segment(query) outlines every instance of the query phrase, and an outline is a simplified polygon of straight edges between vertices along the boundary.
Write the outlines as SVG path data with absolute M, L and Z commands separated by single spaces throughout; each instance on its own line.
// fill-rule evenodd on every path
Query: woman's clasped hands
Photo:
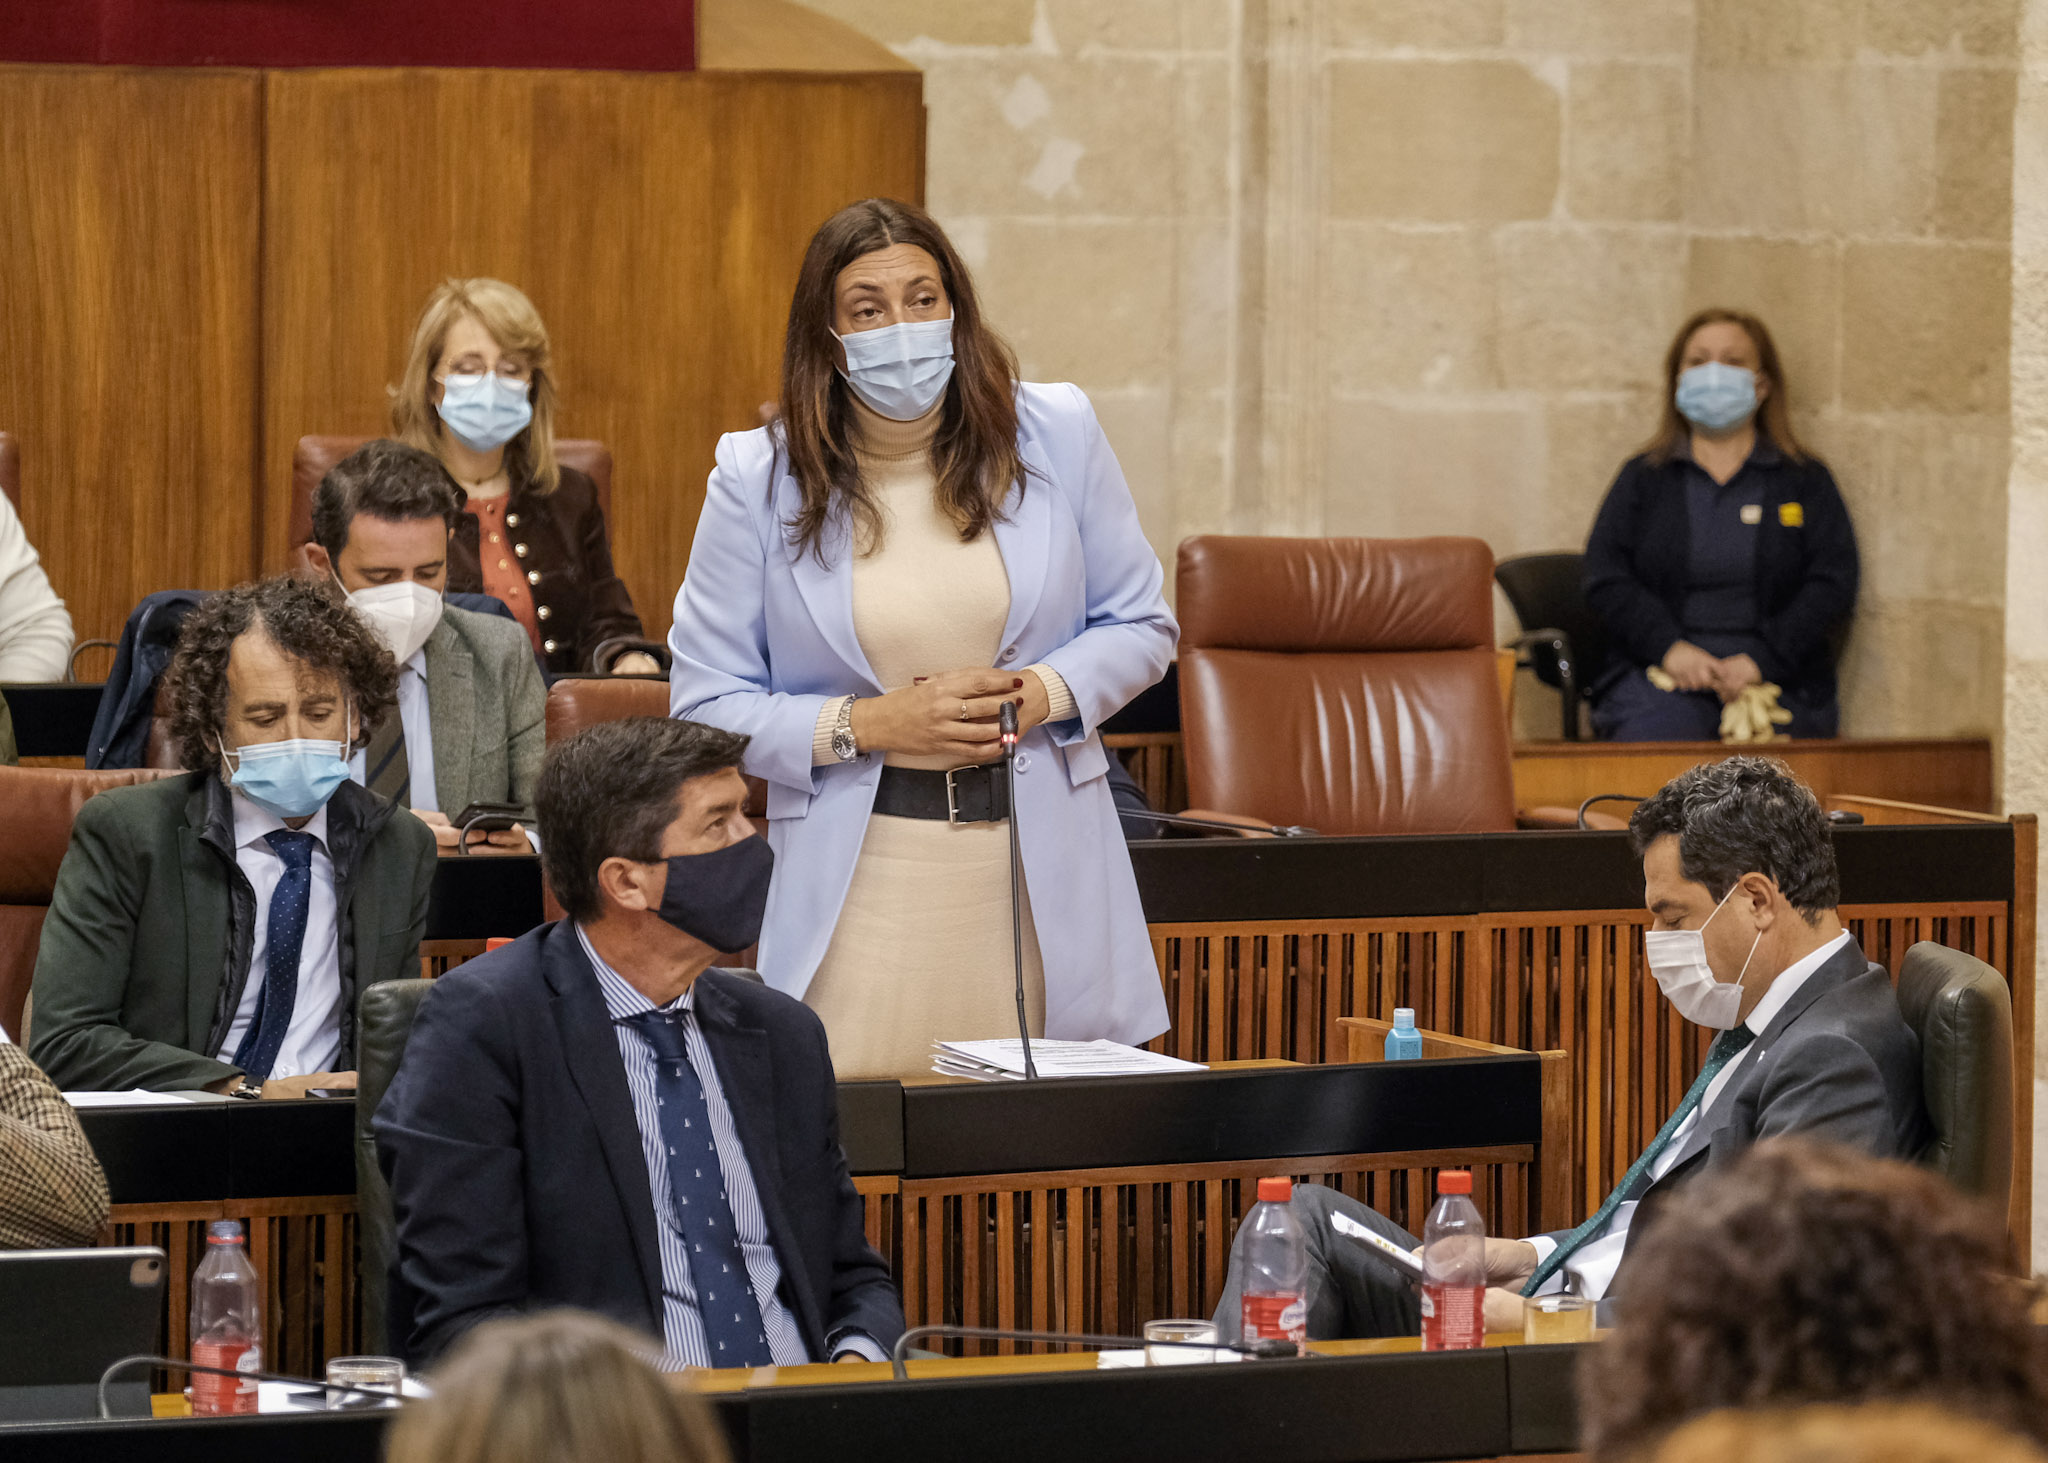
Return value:
M 1020 734 L 1043 722 L 1050 708 L 1046 689 L 1034 671 L 1013 672 L 988 668 L 966 668 L 915 679 L 912 685 L 854 702 L 852 728 L 856 744 L 863 752 L 950 757 L 962 765 L 994 762 L 1002 755 L 997 719 L 1004 702 L 1017 704 Z

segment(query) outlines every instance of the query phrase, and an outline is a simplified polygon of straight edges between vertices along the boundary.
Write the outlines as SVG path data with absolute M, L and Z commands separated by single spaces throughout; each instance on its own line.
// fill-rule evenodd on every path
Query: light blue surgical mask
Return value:
M 941 320 L 908 322 L 837 337 L 844 349 L 847 363 L 841 373 L 859 398 L 876 413 L 893 420 L 910 421 L 923 417 L 939 402 L 954 369 L 952 319 Z
M 449 430 L 472 451 L 488 452 L 504 445 L 526 428 L 531 421 L 530 383 L 501 377 L 495 374 L 451 374 L 443 379 L 443 396 L 436 409 Z
M 230 765 L 230 783 L 258 806 L 283 819 L 308 817 L 322 807 L 341 783 L 349 779 L 348 742 L 303 738 L 241 746 L 224 754 Z
M 1686 369 L 1679 378 L 1675 394 L 1675 406 L 1686 419 L 1703 430 L 1717 432 L 1733 428 L 1753 415 L 1758 405 L 1755 374 L 1746 368 L 1715 362 L 1707 362 Z

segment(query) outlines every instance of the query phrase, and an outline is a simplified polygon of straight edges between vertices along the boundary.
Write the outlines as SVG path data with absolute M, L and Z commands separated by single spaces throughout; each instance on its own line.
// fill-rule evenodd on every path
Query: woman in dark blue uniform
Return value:
M 1759 681 L 1777 684 L 1795 737 L 1833 737 L 1840 727 L 1832 638 L 1854 610 L 1859 560 L 1848 512 L 1828 468 L 1800 445 L 1789 423 L 1784 375 L 1770 333 L 1755 316 L 1711 308 L 1686 321 L 1667 354 L 1663 424 L 1646 450 L 1624 464 L 1595 521 L 1585 554 L 1585 593 L 1616 646 L 1616 661 L 1594 691 L 1594 725 L 1601 736 L 1621 740 L 1714 740 L 1722 707 Z M 1678 689 L 1659 691 L 1644 672 L 1660 665 Z

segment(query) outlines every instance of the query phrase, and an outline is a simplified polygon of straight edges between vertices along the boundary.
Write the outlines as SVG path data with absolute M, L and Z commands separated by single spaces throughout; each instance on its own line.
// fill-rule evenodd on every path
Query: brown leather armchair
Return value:
M 291 568 L 308 568 L 302 552 L 312 537 L 311 503 L 314 490 L 329 470 L 372 437 L 338 435 L 308 435 L 300 438 L 294 450 L 290 525 L 288 539 Z M 561 464 L 581 471 L 591 478 L 601 510 L 610 518 L 613 461 L 609 448 L 602 442 L 589 439 L 558 439 L 555 448 Z
M 561 677 L 549 688 L 545 712 L 545 741 L 551 745 L 599 723 L 638 716 L 666 717 L 669 711 L 669 686 L 665 680 L 590 675 Z
M 1340 835 L 1507 831 L 1517 827 L 1509 746 L 1493 643 L 1492 552 L 1477 539 L 1443 537 L 1403 540 L 1198 536 L 1181 543 L 1178 558 L 1181 706 L 1190 800 L 1197 807 Z
M 22 1040 L 22 1017 L 35 965 L 41 928 L 52 896 L 58 868 L 67 849 L 73 820 L 84 802 L 102 790 L 151 781 L 167 773 L 148 769 L 100 770 L 0 767 L 0 1024 L 14 1041 Z

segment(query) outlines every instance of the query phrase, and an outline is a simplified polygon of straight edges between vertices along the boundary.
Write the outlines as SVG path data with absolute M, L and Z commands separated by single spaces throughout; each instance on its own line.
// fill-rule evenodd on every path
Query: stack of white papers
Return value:
M 1068 1041 L 1037 1039 L 1031 1042 L 1032 1061 L 1040 1078 L 1102 1077 L 1206 1070 L 1201 1065 L 1108 1040 Z M 942 1075 L 984 1081 L 1024 1080 L 1023 1044 L 1015 1037 L 995 1040 L 934 1043 L 933 1071 Z
M 138 1090 L 127 1091 L 70 1091 L 62 1095 L 75 1108 L 156 1105 L 188 1105 L 192 1099 L 172 1093 Z

